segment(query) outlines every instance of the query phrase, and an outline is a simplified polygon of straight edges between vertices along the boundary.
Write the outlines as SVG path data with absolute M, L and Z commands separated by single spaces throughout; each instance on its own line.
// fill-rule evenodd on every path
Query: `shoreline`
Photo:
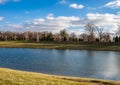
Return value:
M 14 70 L 6 68 L 0 68 L 0 81 L 2 81 L 4 85 L 5 84 L 7 83 L 5 82 L 8 81 L 10 82 L 8 83 L 7 84 L 8 85 L 10 84 L 11 85 L 10 83 L 12 83 L 12 85 L 21 83 L 22 84 L 27 84 L 32 85 L 33 83 L 36 84 L 40 85 L 40 84 L 44 85 L 48 84 L 57 85 L 55 84 L 59 85 L 63 84 L 62 85 L 72 84 L 73 85 L 120 85 L 120 82 L 119 81 L 107 80 L 98 79 L 86 78 L 73 77 L 69 76 L 64 76 L 56 75 L 46 74 L 34 72 L 22 71 L 18 70 Z M 52 83 L 53 81 L 54 83 L 54 84 Z M 44 84 L 43 82 L 44 80 Z
M 85 78 L 76 77 L 68 76 L 56 75 L 48 74 L 33 72 L 26 71 L 14 70 L 6 68 L 1 68 L 0 66 L 0 85 L 14 85 L 18 84 L 25 85 L 33 85 L 33 83 L 39 85 L 120 85 L 120 81 L 108 80 L 101 79 Z M 96 46 L 96 44 L 92 44 L 76 43 L 47 43 L 32 43 L 28 42 L 12 41 L 2 41 L 4 42 L 0 42 L 0 48 L 23 48 L 40 49 L 61 49 L 78 50 L 85 50 L 102 51 L 120 51 L 120 45 L 108 45 L 104 44 L 99 47 L 100 46 Z M 107 47 L 104 47 L 105 46 Z
M 0 41 L 0 48 L 32 48 L 36 49 L 34 48 L 39 49 L 62 49 L 60 50 L 64 49 L 77 50 L 86 50 L 101 51 L 118 51 L 119 53 L 120 49 L 120 45 L 116 45 L 112 44 L 110 45 L 106 43 L 105 44 L 101 44 L 95 43 L 96 44 L 92 43 L 92 44 L 87 43 L 89 44 L 79 43 L 56 43 L 52 42 L 48 43 L 50 42 L 45 42 L 37 43 L 27 42 L 13 41 Z

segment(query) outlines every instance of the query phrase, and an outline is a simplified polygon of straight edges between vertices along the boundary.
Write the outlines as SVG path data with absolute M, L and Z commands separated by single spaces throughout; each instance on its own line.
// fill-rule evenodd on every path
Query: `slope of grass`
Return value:
M 20 48 L 43 48 L 54 49 L 52 48 L 57 49 L 73 49 L 88 50 L 99 50 L 114 51 L 120 51 L 120 42 L 119 44 L 115 44 L 111 43 L 113 44 L 109 43 L 61 43 L 47 42 L 48 43 L 44 42 L 38 43 L 33 43 L 22 41 L 0 41 L 0 47 L 5 47 Z
M 69 77 L 57 76 L 50 75 L 38 73 L 27 72 L 23 71 L 9 70 L 11 69 L 0 68 L 0 85 L 120 85 L 120 82 L 108 81 L 99 80 L 91 79 L 73 78 Z

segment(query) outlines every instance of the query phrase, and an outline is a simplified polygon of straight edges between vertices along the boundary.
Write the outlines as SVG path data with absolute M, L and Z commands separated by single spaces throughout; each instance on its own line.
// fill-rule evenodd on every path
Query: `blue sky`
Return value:
M 117 24 L 120 24 L 120 4 L 120 0 L 48 0 L 50 1 L 46 0 L 0 0 L 0 23 L 2 30 L 15 30 L 17 29 L 19 31 L 24 30 L 22 31 L 28 30 L 37 31 L 39 30 L 44 31 L 48 30 L 53 31 L 55 31 L 63 29 L 67 29 L 71 32 L 78 32 L 83 30 L 82 28 L 84 27 L 85 23 L 91 22 L 102 26 L 103 27 L 111 27 L 110 31 L 112 29 L 116 30 L 115 29 L 117 28 Z M 113 26 L 111 25 L 112 23 L 113 25 Z M 47 25 L 44 24 L 46 23 Z M 107 24 L 104 23 L 109 23 Z M 53 23 L 54 21 L 54 25 Z M 65 23 L 62 23 L 63 22 Z M 60 26 L 61 25 L 63 26 Z

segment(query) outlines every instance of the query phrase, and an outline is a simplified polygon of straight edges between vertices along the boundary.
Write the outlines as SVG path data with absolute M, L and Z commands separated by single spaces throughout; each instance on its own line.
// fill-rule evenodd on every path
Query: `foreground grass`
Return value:
M 69 77 L 57 76 L 50 75 L 37 73 L 28 72 L 20 71 L 13 70 L 2 68 L 0 68 L 0 85 L 120 85 L 120 82 L 108 81 L 99 80 L 91 79 L 73 78 Z
M 51 42 L 45 42 L 37 43 L 33 43 L 22 41 L 0 41 L 0 47 L 8 47 L 17 48 L 15 47 L 22 48 L 41 48 L 56 49 L 73 49 L 88 50 L 99 50 L 114 51 L 120 51 L 120 43 L 116 44 L 112 43 L 60 43 L 56 42 L 58 43 L 54 42 L 55 43 Z

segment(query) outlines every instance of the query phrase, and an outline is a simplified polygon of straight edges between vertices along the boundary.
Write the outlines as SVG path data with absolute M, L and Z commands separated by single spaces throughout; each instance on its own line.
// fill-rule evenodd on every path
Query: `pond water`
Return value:
M 116 80 L 120 80 L 120 52 L 108 51 L 96 51 L 78 50 L 65 50 L 47 49 L 38 49 L 12 48 L 0 48 L 0 67 L 14 69 L 28 71 L 44 73 L 50 74 L 61 75 L 69 76 L 82 77 L 95 78 L 99 79 Z

